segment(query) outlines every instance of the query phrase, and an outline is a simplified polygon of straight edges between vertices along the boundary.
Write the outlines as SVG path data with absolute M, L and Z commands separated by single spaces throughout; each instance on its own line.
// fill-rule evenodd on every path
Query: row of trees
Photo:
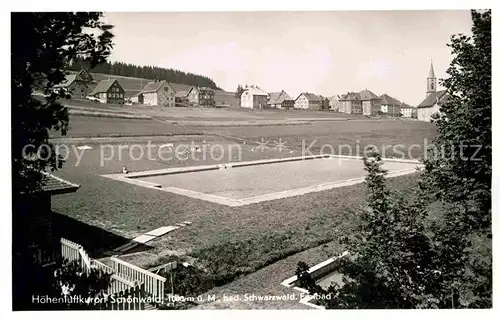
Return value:
M 207 87 L 214 89 L 220 89 L 213 80 L 205 76 L 184 72 L 179 70 L 150 66 L 141 66 L 120 62 L 104 62 L 90 69 L 91 72 L 130 77 L 167 80 L 169 82 L 198 86 Z M 89 69 L 88 63 L 79 59 L 74 59 L 69 65 L 68 69 L 77 71 L 83 69 L 81 68 Z
M 344 283 L 342 287 L 334 285 L 325 290 L 315 284 L 308 272 L 308 265 L 300 261 L 297 270 L 299 282 L 312 293 L 327 294 L 319 303 L 329 308 L 492 308 L 492 267 L 491 182 L 492 167 L 491 106 L 491 11 L 476 11 L 472 10 L 472 37 L 461 35 L 453 36 L 449 45 L 454 57 L 447 72 L 450 76 L 441 83 L 448 89 L 451 98 L 441 109 L 443 117 L 434 116 L 438 133 L 433 142 L 437 148 L 429 148 L 429 156 L 424 161 L 425 168 L 420 175 L 418 188 L 404 195 L 389 191 L 386 185 L 386 171 L 382 169 L 382 159 L 376 151 L 364 160 L 367 173 L 367 207 L 359 213 L 360 222 L 357 230 L 344 241 L 352 257 L 343 264 L 339 270 L 344 276 Z

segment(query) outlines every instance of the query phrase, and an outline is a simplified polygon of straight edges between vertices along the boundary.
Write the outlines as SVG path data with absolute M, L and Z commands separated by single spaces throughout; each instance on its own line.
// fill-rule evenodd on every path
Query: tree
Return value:
M 12 13 L 11 17 L 12 29 L 11 45 L 12 129 L 12 142 L 11 151 L 12 155 L 13 209 L 13 269 L 27 271 L 41 269 L 38 263 L 33 263 L 32 253 L 24 246 L 31 241 L 24 238 L 24 225 L 21 221 L 26 211 L 22 205 L 39 189 L 42 182 L 42 172 L 57 170 L 62 166 L 62 162 L 49 140 L 49 132 L 60 132 L 65 136 L 68 126 L 68 114 L 66 108 L 56 101 L 69 95 L 65 89 L 56 87 L 65 79 L 64 71 L 71 63 L 80 60 L 92 67 L 104 62 L 109 55 L 112 48 L 112 27 L 101 22 L 102 13 Z M 24 273 L 16 273 L 13 279 L 19 298 L 24 298 L 35 290 L 37 284 L 49 284 L 54 280 L 50 273 L 41 273 L 49 279 L 26 283 Z M 44 98 L 37 98 L 32 94 L 36 91 L 44 93 Z
M 436 147 L 430 149 L 429 156 L 425 161 L 425 170 L 422 176 L 421 189 L 425 191 L 430 201 L 438 202 L 443 209 L 440 221 L 433 223 L 434 241 L 440 244 L 440 263 L 443 267 L 446 292 L 456 293 L 459 300 L 455 305 L 467 307 L 491 307 L 491 236 L 491 177 L 492 171 L 491 114 L 491 10 L 483 11 L 472 10 L 473 25 L 471 37 L 460 34 L 453 36 L 449 45 L 454 57 L 447 71 L 449 77 L 441 82 L 448 92 L 447 101 L 441 109 L 441 115 L 435 118 L 438 134 L 433 143 Z
M 329 308 L 488 308 L 492 306 L 491 155 L 491 11 L 472 11 L 472 37 L 461 35 L 452 36 L 450 45 L 454 57 L 448 70 L 449 77 L 441 82 L 447 89 L 447 100 L 441 110 L 441 114 L 434 118 L 438 133 L 428 151 L 429 156 L 424 161 L 425 167 L 421 174 L 418 187 L 412 194 L 416 196 L 408 200 L 389 192 L 385 186 L 385 174 L 380 165 L 380 157 L 376 154 L 365 161 L 368 207 L 360 213 L 359 227 L 346 243 L 353 258 L 340 267 L 339 271 L 345 275 L 344 284 L 341 288 L 333 286 L 325 290 L 318 287 L 307 273 L 307 265 L 301 263 L 297 272 L 301 283 L 312 293 L 331 293 L 331 299 L 319 302 Z
M 11 79 L 12 91 L 12 133 L 13 183 L 14 193 L 35 191 L 40 179 L 40 172 L 48 169 L 55 170 L 62 164 L 53 151 L 52 146 L 48 140 L 50 131 L 59 131 L 65 136 L 68 124 L 67 109 L 55 101 L 59 98 L 65 97 L 69 94 L 62 89 L 55 90 L 55 86 L 65 80 L 64 69 L 74 59 L 82 59 L 94 66 L 105 61 L 112 47 L 111 26 L 104 24 L 100 21 L 102 13 L 12 13 L 12 28 L 11 59 L 12 75 Z M 41 152 L 41 157 L 23 157 L 24 147 L 31 143 L 35 150 L 44 145 L 50 147 Z M 40 100 L 31 95 L 36 88 L 48 96 Z M 84 27 L 101 34 L 96 35 L 84 32 Z
M 239 84 L 238 84 L 235 94 L 235 98 L 239 99 L 238 100 L 238 104 L 241 105 L 241 96 L 244 91 L 244 88 Z

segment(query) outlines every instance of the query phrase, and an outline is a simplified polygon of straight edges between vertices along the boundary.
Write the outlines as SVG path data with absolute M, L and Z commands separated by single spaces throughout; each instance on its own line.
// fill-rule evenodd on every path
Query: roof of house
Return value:
M 362 101 L 373 100 L 377 100 L 381 98 L 379 97 L 375 94 L 369 90 L 367 89 L 360 91 L 359 94 L 361 98 Z
M 402 104 L 398 99 L 392 97 L 387 94 L 382 94 L 380 97 L 382 106 L 383 105 L 396 105 L 398 106 Z
M 257 86 L 255 85 L 251 85 L 245 88 L 244 87 L 244 92 L 245 91 L 249 90 L 247 91 L 251 92 L 252 95 L 256 95 L 267 96 L 268 94 L 268 93 Z
M 38 192 L 45 193 L 52 195 L 55 195 L 74 192 L 81 186 L 76 184 L 75 184 L 58 177 L 50 173 L 42 172 L 42 178 L 41 185 Z
M 279 104 L 283 103 L 284 100 L 294 100 L 284 91 L 280 91 L 282 92 L 273 92 L 269 93 L 270 98 L 268 102 L 270 104 Z
M 93 76 L 86 70 L 84 69 L 82 69 L 76 73 L 76 77 L 81 80 L 89 82 L 93 82 L 94 80 Z
M 432 93 L 421 102 L 417 107 L 418 108 L 426 108 L 434 106 L 435 103 L 440 104 L 445 102 L 447 98 L 446 91 L 447 90 L 441 90 Z
M 147 93 L 156 92 L 162 88 L 163 86 L 164 85 L 168 83 L 164 80 L 160 81 L 154 81 L 148 82 L 144 88 L 139 92 L 142 93 Z
M 105 79 L 100 81 L 90 94 L 90 95 L 94 95 L 98 93 L 100 93 L 107 92 L 114 83 L 118 81 L 115 79 Z
M 53 87 L 66 87 L 70 85 L 76 80 L 77 74 L 69 74 L 65 75 L 65 80 L 59 84 Z
M 361 98 L 360 93 L 353 92 L 349 92 L 346 94 L 344 94 L 340 96 L 339 101 L 348 101 L 357 100 L 361 100 Z
M 306 92 L 304 92 L 299 95 L 300 98 L 300 95 L 304 95 L 309 101 L 320 102 L 322 100 L 321 97 L 318 96 L 312 93 Z

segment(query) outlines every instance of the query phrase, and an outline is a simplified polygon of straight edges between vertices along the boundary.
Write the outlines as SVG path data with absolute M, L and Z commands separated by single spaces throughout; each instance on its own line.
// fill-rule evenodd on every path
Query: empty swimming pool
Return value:
M 364 180 L 363 160 L 355 158 L 329 157 L 324 155 L 306 158 L 295 158 L 236 163 L 227 165 L 217 165 L 182 168 L 172 168 L 165 170 L 141 172 L 126 175 L 114 174 L 105 176 L 134 184 L 201 199 L 231 206 L 240 206 L 275 199 L 300 195 L 307 193 L 360 183 Z M 404 175 L 415 171 L 417 166 L 416 162 L 407 162 L 386 160 L 383 167 L 388 170 L 390 176 Z

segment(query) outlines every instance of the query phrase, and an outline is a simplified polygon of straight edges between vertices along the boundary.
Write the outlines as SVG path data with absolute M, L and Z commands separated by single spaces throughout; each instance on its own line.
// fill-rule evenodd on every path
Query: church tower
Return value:
M 426 97 L 427 97 L 433 93 L 436 92 L 437 82 L 434 72 L 432 60 L 431 59 L 431 63 L 429 73 L 427 80 L 427 88 Z

